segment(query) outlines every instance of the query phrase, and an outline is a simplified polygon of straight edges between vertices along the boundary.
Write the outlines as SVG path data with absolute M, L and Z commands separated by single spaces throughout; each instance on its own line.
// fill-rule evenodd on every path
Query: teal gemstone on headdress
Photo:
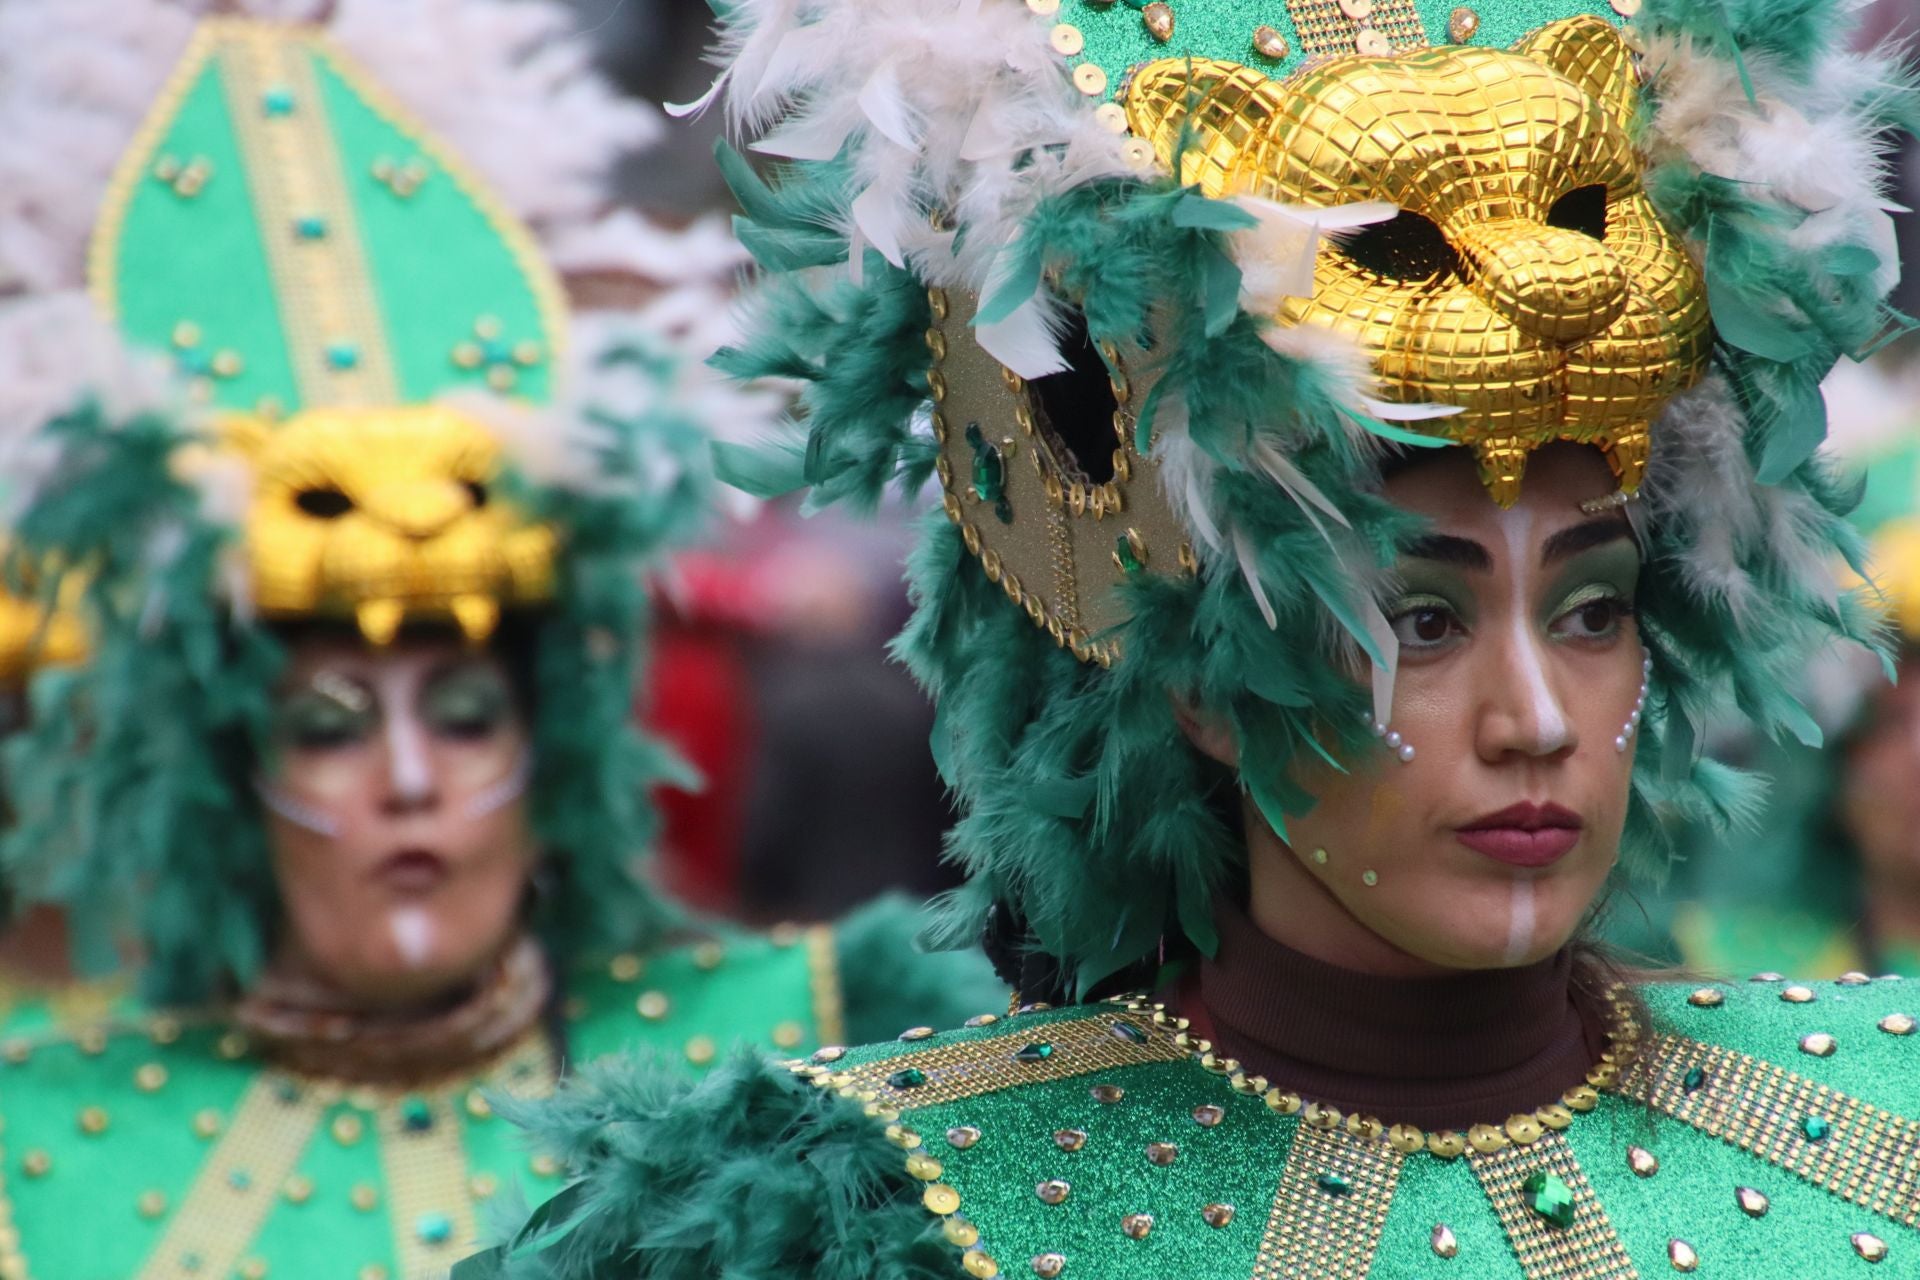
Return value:
M 1344 1197 L 1351 1194 L 1351 1184 L 1346 1178 L 1336 1173 L 1327 1172 L 1316 1175 L 1316 1184 L 1323 1192 L 1338 1197 Z
M 1809 1115 L 1802 1123 L 1801 1127 L 1803 1134 L 1807 1140 L 1815 1142 L 1823 1141 L 1830 1136 L 1832 1129 L 1831 1123 L 1823 1117 L 1816 1115 Z
M 890 1074 L 887 1078 L 887 1084 L 892 1088 L 898 1090 L 907 1090 L 921 1088 L 928 1082 L 924 1072 L 917 1068 L 907 1068 Z
M 1017 1061 L 1027 1064 L 1041 1063 L 1051 1058 L 1054 1052 L 1054 1046 L 1049 1042 L 1032 1042 L 1023 1046 L 1015 1052 L 1014 1056 Z

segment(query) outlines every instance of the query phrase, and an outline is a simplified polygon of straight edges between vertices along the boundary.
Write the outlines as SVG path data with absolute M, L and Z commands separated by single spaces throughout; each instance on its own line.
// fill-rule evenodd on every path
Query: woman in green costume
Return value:
M 93 293 L 135 363 L 163 353 L 182 376 L 157 398 L 95 393 L 55 417 L 32 452 L 42 473 L 15 526 L 22 557 L 77 569 L 95 652 L 83 667 L 37 686 L 34 725 L 10 756 L 8 862 L 23 887 L 69 908 L 82 960 L 111 961 L 127 936 L 140 946 L 145 1010 L 72 1031 L 24 1014 L 0 1035 L 0 1276 L 422 1277 L 440 1273 L 472 1245 L 486 1201 L 538 1193 L 555 1164 L 526 1154 L 489 1099 L 544 1093 L 572 1060 L 638 1042 L 689 1074 L 738 1041 L 786 1051 L 898 1032 L 912 1016 L 958 1017 L 1005 1002 L 983 959 L 913 956 L 914 911 L 884 902 L 839 924 L 756 935 L 691 918 L 651 892 L 640 865 L 654 830 L 647 788 L 677 774 L 669 751 L 637 734 L 627 718 L 646 617 L 644 569 L 701 514 L 706 426 L 685 397 L 677 354 L 645 331 L 586 333 L 571 373 L 562 291 L 526 228 L 321 30 L 226 18 L 201 25 L 114 180 L 90 254 Z M 72 360 L 88 367 L 111 340 L 74 322 Z
M 1809 657 L 1836 642 L 1875 645 L 1872 613 L 1831 583 L 1829 560 L 1862 552 L 1843 516 L 1852 494 L 1822 460 L 1821 375 L 1898 323 L 1881 302 L 1895 275 L 1873 139 L 1912 104 L 1887 67 L 1843 53 L 1843 6 L 1811 0 L 1697 3 L 1107 5 L 1074 0 L 752 0 L 729 11 L 727 105 L 791 166 L 767 182 L 724 153 L 767 284 L 751 339 L 719 359 L 736 373 L 805 376 L 806 441 L 775 457 L 723 454 L 737 480 L 858 502 L 937 473 L 943 505 L 913 564 L 918 611 L 900 646 L 940 706 L 936 750 L 965 810 L 951 843 L 970 880 L 947 906 L 953 938 L 987 937 L 1026 1005 L 1007 1021 L 774 1063 L 744 1055 L 694 1084 L 614 1063 L 522 1114 L 578 1179 L 473 1270 L 583 1277 L 1403 1277 L 1840 1276 L 1920 1268 L 1911 1181 L 1920 1146 L 1911 984 L 1629 982 L 1584 937 L 1612 874 L 1658 875 L 1670 817 L 1739 817 L 1751 788 L 1695 749 L 1708 713 L 1736 709 L 1768 732 L 1817 736 L 1790 690 Z

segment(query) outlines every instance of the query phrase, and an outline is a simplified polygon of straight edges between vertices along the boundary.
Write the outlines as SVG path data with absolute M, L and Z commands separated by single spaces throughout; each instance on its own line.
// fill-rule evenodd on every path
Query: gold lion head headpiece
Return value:
M 225 18 L 204 23 L 120 166 L 95 235 L 90 272 L 96 297 L 133 343 L 167 351 L 204 401 L 227 413 L 219 448 L 244 459 L 251 480 L 244 539 L 254 603 L 266 618 L 351 617 L 373 644 L 387 644 L 406 620 L 451 621 L 475 642 L 491 635 L 502 609 L 550 597 L 557 536 L 502 500 L 500 443 L 477 419 L 434 398 L 467 387 L 536 401 L 549 397 L 565 321 L 559 285 L 526 232 L 466 170 L 318 30 Z
M 1253 199 L 1309 222 L 1319 213 L 1344 229 L 1319 242 L 1309 277 L 1266 316 L 1275 326 L 1323 331 L 1348 341 L 1366 358 L 1377 400 L 1446 411 L 1408 425 L 1474 450 L 1489 495 L 1503 506 L 1517 501 L 1530 451 L 1557 440 L 1590 443 L 1605 452 L 1624 496 L 1637 492 L 1649 457 L 1651 425 L 1667 400 L 1704 376 L 1713 337 L 1701 271 L 1648 199 L 1632 134 L 1638 92 L 1632 38 L 1611 20 L 1586 13 L 1520 32 L 1507 48 L 1484 43 L 1494 23 L 1457 9 L 1447 43 L 1429 44 L 1411 0 L 1289 0 L 1287 29 L 1255 28 L 1247 63 L 1198 56 L 1140 57 L 1172 39 L 1172 16 L 1087 6 L 1082 29 L 1061 21 L 1052 38 L 1082 93 L 1112 98 L 1097 109 L 1144 169 L 1156 161 L 1209 199 Z M 1077 353 L 1075 372 L 1027 381 L 1003 366 L 974 339 L 977 299 L 958 290 L 934 290 L 931 382 L 946 508 L 988 574 L 1041 625 L 1082 656 L 1110 663 L 1118 649 L 1100 634 L 1125 618 L 1114 586 L 1141 570 L 1190 572 L 1195 554 L 1136 434 L 1140 411 L 1165 363 L 1164 353 L 1111 346 Z M 1086 403 L 1111 398 L 1111 433 L 1084 428 Z M 1341 207 L 1373 207 L 1386 215 L 1340 223 Z
M 1387 400 L 1456 406 L 1434 429 L 1476 452 L 1484 483 L 1502 506 L 1516 500 L 1529 451 L 1559 439 L 1603 448 L 1624 491 L 1636 491 L 1647 459 L 1649 424 L 1667 399 L 1699 379 L 1707 363 L 1711 331 L 1700 271 L 1645 194 L 1629 131 L 1636 104 L 1632 54 L 1619 31 L 1598 17 L 1553 22 L 1508 50 L 1447 45 L 1394 56 L 1347 56 L 1312 67 L 1284 87 L 1246 65 L 1207 60 L 1163 60 L 1141 67 L 1124 95 L 1129 126 L 1171 168 L 1210 197 L 1253 195 L 1295 206 L 1383 200 L 1399 212 L 1331 244 L 1316 260 L 1312 295 L 1288 299 L 1272 319 L 1283 325 L 1316 325 L 1350 338 L 1366 352 Z

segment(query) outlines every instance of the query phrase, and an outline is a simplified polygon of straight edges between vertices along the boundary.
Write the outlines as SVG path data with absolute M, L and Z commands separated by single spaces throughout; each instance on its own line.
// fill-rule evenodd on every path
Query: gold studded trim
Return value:
M 1252 1272 L 1253 1280 L 1275 1280 L 1308 1276 L 1326 1280 L 1365 1280 L 1378 1245 L 1405 1156 L 1384 1142 L 1355 1139 L 1338 1130 L 1324 1130 L 1302 1123 L 1297 1124 Z M 1331 1175 L 1345 1182 L 1344 1193 L 1326 1190 L 1319 1179 Z
M 468 1181 L 469 1169 L 464 1146 L 462 1120 L 449 1094 L 420 1098 L 431 1111 L 433 1123 L 423 1131 L 408 1128 L 401 1106 L 392 1100 L 380 1106 L 375 1118 L 381 1168 L 386 1191 L 386 1211 L 399 1275 L 407 1277 L 438 1275 L 478 1247 L 478 1231 Z M 443 1213 L 451 1228 L 446 1240 L 436 1244 L 423 1240 L 416 1227 L 422 1215 Z
M 214 28 L 209 51 L 216 57 L 273 281 L 289 358 L 304 404 L 390 405 L 398 399 L 397 382 L 371 275 L 313 61 L 314 51 L 308 41 L 287 39 L 281 30 L 258 24 L 222 24 Z M 299 109 L 281 116 L 268 116 L 259 107 L 264 92 L 279 85 L 293 90 Z M 298 215 L 324 216 L 329 231 L 319 240 L 297 242 L 285 233 Z M 350 368 L 332 368 L 325 357 L 329 346 L 349 342 L 358 356 Z
M 1389 46 L 1376 52 L 1403 52 L 1427 46 L 1426 30 L 1413 0 L 1288 0 L 1287 9 L 1301 38 L 1301 47 L 1308 60 L 1337 56 L 1350 56 L 1362 51 L 1358 46 L 1363 32 L 1376 32 Z
M 1510 1147 L 1490 1153 L 1469 1150 L 1467 1158 L 1509 1238 L 1527 1280 L 1636 1280 L 1637 1272 L 1570 1148 L 1560 1134 L 1550 1133 L 1531 1145 Z M 1529 1175 L 1542 1170 L 1558 1176 L 1572 1190 L 1575 1209 L 1573 1225 L 1562 1228 L 1533 1211 L 1522 1188 Z
M 1654 1038 L 1651 1052 L 1625 1073 L 1616 1091 L 1773 1164 L 1849 1202 L 1908 1226 L 1920 1224 L 1920 1124 L 1809 1080 L 1769 1062 L 1726 1048 L 1679 1036 L 1663 1035 Z M 1809 1139 L 1801 1126 L 1810 1116 L 1825 1121 L 1831 1128 L 1822 1140 Z M 1701 1072 L 1696 1089 L 1687 1090 L 1686 1079 L 1695 1070 Z
M 846 1039 L 844 996 L 839 974 L 837 944 L 832 926 L 811 926 L 805 933 L 807 961 L 816 1042 L 820 1044 L 843 1044 Z
M 1177 1061 L 1190 1057 L 1190 1050 L 1157 1033 L 1144 1015 L 1114 1012 L 1085 1018 L 1041 1023 L 1003 1035 L 948 1044 L 913 1053 L 862 1064 L 842 1072 L 811 1068 L 815 1083 L 899 1112 L 966 1099 L 1024 1085 L 1071 1078 L 1144 1063 Z M 1042 1042 L 1052 1045 L 1051 1055 L 1036 1062 L 1020 1062 L 1014 1055 L 1025 1045 Z M 912 1068 L 926 1077 L 919 1087 L 899 1088 L 887 1083 L 890 1076 Z M 1145 1034 L 1144 1043 L 1137 1043 L 1113 1029 L 1123 1024 Z
M 257 1074 L 236 1107 L 223 1136 L 209 1154 L 138 1274 L 138 1280 L 187 1280 L 232 1274 L 276 1203 L 281 1189 L 320 1123 L 327 1106 L 314 1092 L 274 1074 Z

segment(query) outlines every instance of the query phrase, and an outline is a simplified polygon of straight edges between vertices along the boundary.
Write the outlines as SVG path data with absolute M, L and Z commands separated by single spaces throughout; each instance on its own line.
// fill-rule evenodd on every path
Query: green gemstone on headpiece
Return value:
M 335 342 L 327 345 L 325 353 L 326 362 L 330 368 L 342 371 L 351 370 L 359 364 L 360 357 L 358 349 L 354 344 L 346 342 Z
M 1572 1227 L 1575 1217 L 1575 1204 L 1572 1190 L 1567 1183 L 1549 1171 L 1541 1169 L 1530 1174 L 1521 1185 L 1526 1205 L 1535 1213 L 1560 1228 Z
M 1344 1176 L 1329 1172 L 1316 1175 L 1316 1184 L 1323 1192 L 1338 1197 L 1345 1197 L 1351 1193 L 1351 1184 Z
M 432 1109 L 425 1100 L 417 1097 L 410 1097 L 402 1105 L 401 1112 L 404 1125 L 407 1129 L 418 1132 L 429 1130 L 433 1127 L 434 1119 Z
M 1147 1033 L 1139 1027 L 1129 1022 L 1114 1023 L 1110 1032 L 1117 1038 L 1125 1040 L 1137 1045 L 1144 1045 L 1148 1039 Z
M 1130 539 L 1124 534 L 1116 538 L 1115 547 L 1115 556 L 1124 572 L 1130 575 L 1137 574 L 1144 568 L 1144 564 L 1135 553 Z
M 1049 1042 L 1032 1042 L 1023 1046 L 1015 1052 L 1014 1057 L 1018 1062 L 1030 1064 L 1039 1063 L 1050 1059 L 1054 1051 L 1054 1046 Z
M 326 236 L 327 226 L 325 218 L 317 215 L 307 215 L 295 219 L 294 229 L 297 236 L 306 240 L 318 240 Z
M 262 109 L 268 116 L 286 116 L 293 112 L 295 105 L 295 98 L 292 91 L 284 87 L 273 87 L 262 94 Z
M 898 1090 L 907 1090 L 920 1088 L 928 1082 L 924 1072 L 917 1068 L 907 1068 L 890 1074 L 887 1078 L 887 1084 L 892 1088 Z
M 420 1241 L 429 1244 L 440 1244 L 450 1239 L 452 1232 L 452 1224 L 448 1215 L 438 1212 L 428 1212 L 420 1215 L 415 1222 L 415 1234 Z
M 1684 1092 L 1691 1093 L 1698 1091 L 1705 1084 L 1706 1076 L 1703 1068 L 1696 1066 L 1687 1071 L 1682 1081 Z
M 1807 1140 L 1817 1142 L 1825 1140 L 1831 1133 L 1831 1123 L 1823 1117 L 1816 1115 L 1810 1115 L 1802 1122 L 1801 1129 Z

